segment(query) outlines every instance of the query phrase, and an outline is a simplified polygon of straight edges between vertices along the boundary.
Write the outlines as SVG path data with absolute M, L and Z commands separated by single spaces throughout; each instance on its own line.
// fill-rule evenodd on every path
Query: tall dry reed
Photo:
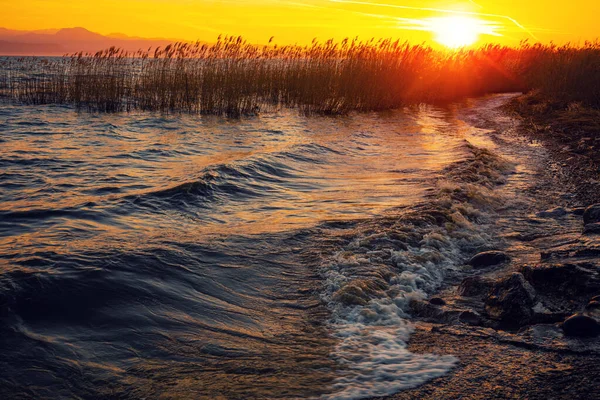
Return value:
M 79 53 L 65 58 L 43 59 L 36 58 L 4 59 L 0 66 L 0 97 L 25 104 L 69 104 L 85 110 L 107 112 L 142 110 L 239 116 L 282 107 L 298 107 L 303 113 L 336 114 L 358 111 L 386 110 L 420 102 L 443 102 L 490 93 L 521 91 L 536 89 L 547 95 L 600 107 L 600 45 L 591 42 L 580 48 L 523 44 L 516 48 L 491 45 L 472 50 L 444 51 L 387 39 L 364 41 L 346 39 L 338 43 L 331 40 L 323 43 L 316 41 L 307 46 L 260 46 L 249 44 L 240 37 L 220 37 L 215 44 L 177 43 L 158 49 L 128 53 L 115 47 L 93 54 Z

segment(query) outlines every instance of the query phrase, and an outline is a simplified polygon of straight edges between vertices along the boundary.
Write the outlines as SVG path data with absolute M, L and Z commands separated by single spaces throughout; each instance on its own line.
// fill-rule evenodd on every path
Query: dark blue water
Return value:
M 455 362 L 451 356 L 413 355 L 405 350 L 410 328 L 405 304 L 413 297 L 425 296 L 442 281 L 444 268 L 458 262 L 463 252 L 490 239 L 464 224 L 462 237 L 448 232 L 449 227 L 398 215 L 434 216 L 432 203 L 454 216 L 454 204 L 439 205 L 440 181 L 453 165 L 471 157 L 468 143 L 485 134 L 456 117 L 462 106 L 440 109 L 426 106 L 386 113 L 332 118 L 307 118 L 290 111 L 239 120 L 178 115 L 133 114 L 103 115 L 80 113 L 66 107 L 0 106 L 0 394 L 4 398 L 274 398 L 320 397 L 358 398 L 388 393 L 445 373 Z

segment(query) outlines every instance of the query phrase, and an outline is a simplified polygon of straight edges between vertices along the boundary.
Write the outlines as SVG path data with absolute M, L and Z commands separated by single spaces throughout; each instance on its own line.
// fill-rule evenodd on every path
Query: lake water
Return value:
M 482 160 L 472 146 L 486 146 L 486 130 L 474 127 L 464 115 L 499 104 L 503 98 L 488 98 L 442 108 L 425 105 L 392 112 L 333 117 L 304 117 L 293 111 L 283 111 L 240 120 L 183 115 L 79 113 L 68 107 L 3 105 L 0 109 L 0 358 L 0 392 L 12 398 L 170 398 L 363 398 L 392 393 L 447 373 L 457 361 L 452 355 L 412 354 L 405 349 L 411 333 L 409 300 L 426 297 L 442 284 L 445 275 L 476 250 L 495 243 L 485 224 L 488 206 L 475 195 L 461 199 L 451 195 L 466 176 L 474 179 L 468 184 L 485 195 L 487 179 L 501 179 L 506 167 Z

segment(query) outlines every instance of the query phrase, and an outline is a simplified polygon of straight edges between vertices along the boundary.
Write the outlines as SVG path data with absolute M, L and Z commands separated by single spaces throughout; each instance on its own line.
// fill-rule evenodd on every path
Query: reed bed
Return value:
M 178 112 L 240 116 L 283 107 L 296 108 L 307 114 L 343 114 L 352 111 L 371 111 L 397 108 L 408 104 L 445 102 L 490 93 L 536 90 L 549 95 L 600 107 L 600 47 L 596 42 L 580 47 L 563 47 L 523 44 L 516 48 L 491 45 L 469 50 L 443 51 L 388 39 L 362 41 L 346 39 L 338 43 L 331 40 L 321 43 L 316 40 L 309 46 L 250 45 L 240 37 L 220 37 L 215 44 L 177 43 L 161 48 L 129 53 L 117 48 L 112 48 L 93 54 L 80 53 L 60 58 L 6 58 L 0 61 L 0 97 L 8 101 L 26 104 L 69 104 L 83 110 L 106 112 L 145 110 L 167 113 Z

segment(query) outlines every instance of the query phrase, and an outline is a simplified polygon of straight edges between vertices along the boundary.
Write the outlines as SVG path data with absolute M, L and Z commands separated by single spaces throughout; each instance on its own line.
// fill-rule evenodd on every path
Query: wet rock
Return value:
M 437 323 L 452 324 L 456 324 L 459 319 L 459 317 L 463 310 L 446 307 L 442 307 L 433 304 L 428 301 L 420 300 L 414 300 L 409 303 L 411 314 L 414 317 L 425 321 Z
M 535 215 L 538 217 L 543 218 L 559 218 L 564 216 L 568 214 L 567 210 L 562 207 L 558 207 L 553 209 L 539 212 Z
M 586 337 L 597 336 L 600 332 L 600 324 L 593 318 L 589 316 L 582 314 L 575 314 L 565 320 L 562 326 L 565 335 L 569 336 Z
M 584 212 L 583 215 L 584 224 L 587 225 L 587 224 L 600 222 L 600 204 L 590 205 Z
M 595 312 L 600 311 L 600 301 L 595 301 L 595 300 L 589 302 L 586 307 L 586 311 L 590 311 Z
M 482 318 L 479 314 L 475 312 L 470 310 L 467 310 L 460 313 L 458 318 L 460 322 L 464 323 L 469 325 L 478 326 L 482 324 Z
M 533 308 L 534 314 L 530 324 L 551 324 L 563 322 L 566 318 L 572 314 L 572 311 L 564 311 L 563 308 L 565 304 L 564 300 L 559 302 L 559 306 L 557 309 L 554 303 L 545 298 L 537 292 L 536 300 L 537 302 Z M 551 309 L 546 306 L 550 304 Z
M 457 289 L 457 293 L 461 296 L 467 297 L 471 297 L 482 296 L 488 293 L 493 284 L 492 280 L 487 279 L 475 276 L 476 277 L 468 277 L 463 280 Z
M 595 257 L 593 258 L 600 257 L 600 247 L 596 246 L 591 246 L 589 247 L 584 247 L 575 251 L 573 254 L 573 257 L 586 258 Z
M 588 263 L 565 263 L 561 264 L 538 265 L 534 266 L 528 265 L 522 267 L 521 271 L 526 279 L 538 292 L 548 294 L 554 297 L 569 297 L 570 299 L 591 293 L 595 293 L 599 285 L 595 265 Z
M 593 235 L 591 234 L 597 235 L 595 234 L 600 234 L 600 223 L 592 223 L 585 225 L 583 233 L 587 235 Z
M 556 247 L 548 251 L 541 252 L 541 260 L 546 261 L 554 259 L 556 260 L 572 258 L 579 258 L 600 257 L 600 247 L 592 245 L 572 244 Z
M 505 253 L 501 251 L 488 251 L 477 254 L 470 259 L 467 264 L 475 268 L 484 268 L 504 263 L 510 261 L 510 257 Z
M 551 259 L 552 258 L 556 258 L 557 256 L 557 255 L 563 258 L 568 257 L 568 255 L 563 255 L 563 253 L 558 254 L 555 252 L 541 252 L 540 255 L 540 259 L 543 261 L 547 261 Z
M 429 303 L 434 305 L 441 306 L 446 305 L 446 301 L 439 297 L 434 297 L 430 299 L 429 298 Z
M 558 264 L 554 265 L 526 265 L 521 268 L 521 272 L 527 280 L 536 290 L 547 291 L 553 291 L 561 287 L 568 282 L 571 282 L 577 278 L 577 268 L 575 264 Z
M 538 233 L 528 233 L 518 232 L 514 232 L 503 236 L 508 239 L 517 240 L 523 242 L 530 242 L 534 240 L 539 238 L 541 235 Z
M 514 273 L 509 276 L 496 282 L 485 299 L 485 311 L 490 318 L 498 321 L 501 327 L 519 327 L 529 323 L 534 314 L 533 308 L 536 295 L 534 289 L 527 281 L 521 273 Z
M 434 305 L 427 301 L 417 300 L 412 300 L 410 304 L 411 311 L 414 316 L 426 319 L 426 320 L 439 321 L 443 320 L 444 313 L 442 309 Z

